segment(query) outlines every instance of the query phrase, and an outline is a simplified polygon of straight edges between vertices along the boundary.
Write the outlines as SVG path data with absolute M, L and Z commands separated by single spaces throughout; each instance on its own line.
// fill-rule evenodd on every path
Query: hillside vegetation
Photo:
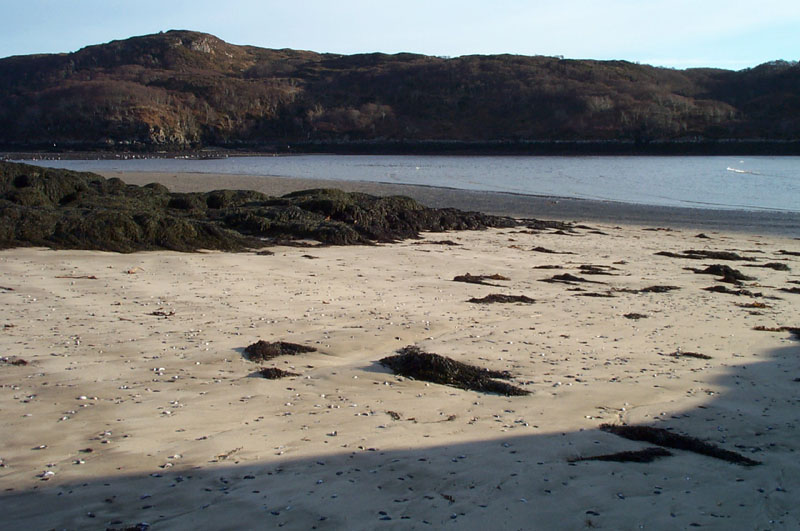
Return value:
M 618 141 L 639 143 L 738 140 L 797 141 L 800 137 L 800 65 L 779 61 L 739 72 L 713 69 L 672 70 L 620 61 L 567 60 L 555 57 L 502 55 L 442 58 L 410 54 L 335 55 L 231 45 L 211 35 L 187 31 L 173 31 L 88 47 L 71 54 L 19 56 L 0 59 L 0 145 L 7 149 L 41 148 L 188 149 L 210 146 L 256 148 L 299 143 L 342 144 L 440 141 L 479 142 Z

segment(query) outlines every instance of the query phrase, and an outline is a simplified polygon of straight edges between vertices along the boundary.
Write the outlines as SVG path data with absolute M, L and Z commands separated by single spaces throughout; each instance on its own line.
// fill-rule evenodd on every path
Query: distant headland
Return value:
M 410 54 L 373 54 L 343 55 L 231 45 L 213 36 L 191 31 L 171 31 L 87 47 L 70 54 L 17 56 L 0 59 L 0 149 L 49 151 L 94 150 L 147 152 L 196 150 L 213 148 L 270 152 L 588 154 L 800 154 L 800 66 L 795 62 L 777 61 L 740 71 L 703 68 L 676 70 L 620 61 L 571 60 L 541 56 L 494 55 L 447 58 Z

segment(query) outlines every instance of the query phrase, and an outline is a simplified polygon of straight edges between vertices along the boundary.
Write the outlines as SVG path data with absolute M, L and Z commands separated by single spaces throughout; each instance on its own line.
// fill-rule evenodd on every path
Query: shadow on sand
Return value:
M 401 528 L 405 529 L 472 528 L 515 529 L 570 529 L 593 528 L 622 529 L 681 529 L 699 527 L 718 529 L 797 529 L 800 525 L 800 511 L 795 500 L 800 489 L 800 462 L 795 453 L 800 414 L 800 343 L 771 351 L 767 362 L 729 366 L 712 386 L 719 391 L 698 409 L 668 412 L 652 425 L 692 435 L 760 461 L 760 466 L 746 467 L 679 450 L 650 463 L 581 461 L 575 459 L 616 452 L 641 450 L 652 445 L 623 439 L 599 429 L 497 438 L 447 446 L 424 446 L 390 451 L 341 449 L 339 453 L 297 459 L 286 455 L 254 464 L 209 464 L 200 469 L 174 468 L 148 475 L 101 477 L 77 484 L 43 484 L 26 492 L 2 492 L 4 529 L 120 529 L 146 522 L 152 529 L 233 528 L 344 529 Z M 456 390 L 472 401 L 476 393 Z

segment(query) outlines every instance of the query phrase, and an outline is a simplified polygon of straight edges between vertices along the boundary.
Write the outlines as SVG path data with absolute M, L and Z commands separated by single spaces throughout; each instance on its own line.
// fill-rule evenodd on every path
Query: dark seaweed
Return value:
M 510 278 L 497 274 L 487 275 L 472 275 L 468 273 L 464 275 L 459 275 L 454 277 L 452 281 L 461 282 L 498 287 L 499 286 L 485 281 L 490 280 L 509 281 Z
M 293 377 L 300 376 L 299 374 L 288 371 L 285 371 L 278 368 L 263 368 L 257 372 L 260 376 L 266 379 L 278 379 L 288 377 Z
M 550 220 L 526 219 L 520 220 L 528 229 L 537 230 L 554 229 L 561 230 L 572 231 L 574 227 L 572 223 Z
M 715 275 L 724 277 L 718 281 L 736 284 L 741 284 L 741 281 L 749 281 L 756 280 L 755 278 L 745 275 L 739 271 L 726 265 L 715 264 L 704 269 L 690 268 L 685 268 L 697 274 L 704 274 Z
M 770 262 L 763 264 L 745 264 L 746 267 L 756 267 L 767 268 L 772 269 L 778 271 L 790 271 L 791 269 L 787 264 L 778 262 Z
M 0 362 L 9 364 L 15 366 L 25 366 L 29 364 L 25 359 L 16 357 L 15 356 L 9 357 L 0 357 Z
M 713 286 L 702 289 L 706 291 L 719 293 L 728 294 L 739 296 L 762 297 L 764 293 L 758 292 L 751 292 L 751 291 L 742 289 L 738 290 L 733 290 L 724 286 L 718 286 Z
M 665 429 L 646 426 L 633 426 L 602 424 L 599 429 L 627 439 L 646 442 L 669 448 L 693 452 L 744 466 L 754 466 L 761 463 L 734 452 L 728 451 L 694 437 L 673 433 Z
M 636 320 L 645 318 L 649 317 L 645 314 L 637 313 L 627 313 L 629 314 L 624 314 L 624 317 L 628 319 Z
M 555 275 L 548 279 L 540 279 L 541 282 L 556 283 L 573 283 L 577 282 L 586 283 L 590 283 L 603 284 L 603 282 L 593 281 L 567 273 L 563 273 L 565 274 Z
M 755 259 L 750 257 L 745 257 L 731 251 L 719 251 L 697 250 L 687 250 L 682 253 L 678 253 L 663 251 L 655 253 L 657 255 L 670 257 L 674 258 L 693 259 L 699 260 L 704 259 L 710 259 L 734 261 L 755 261 Z
M 800 327 L 793 327 L 785 326 L 775 327 L 757 326 L 752 329 L 757 331 L 780 332 L 789 332 L 795 339 L 800 339 Z
M 531 304 L 536 302 L 535 300 L 523 295 L 490 294 L 482 298 L 470 298 L 467 302 L 480 304 L 499 303 L 520 303 Z
M 576 253 L 561 251 L 556 251 L 546 248 L 539 246 L 532 248 L 531 251 L 536 252 L 551 254 L 574 254 Z
M 282 355 L 294 355 L 304 353 L 315 352 L 317 348 L 282 341 L 274 342 L 268 342 L 261 340 L 252 344 L 245 348 L 244 352 L 248 355 L 248 360 L 258 362 L 267 361 Z
M 530 392 L 507 383 L 494 380 L 511 378 L 507 371 L 494 371 L 456 361 L 450 358 L 435 354 L 423 352 L 419 347 L 411 345 L 398 350 L 396 355 L 387 357 L 380 360 L 380 364 L 390 369 L 396 374 L 416 379 L 463 389 L 487 393 L 494 393 L 509 396 L 519 396 L 531 394 Z
M 638 293 L 665 293 L 676 290 L 681 288 L 677 286 L 665 285 L 654 285 L 638 290 Z
M 580 265 L 579 267 L 581 274 L 598 275 L 604 275 L 615 276 L 615 274 L 610 271 L 618 270 L 619 269 L 610 266 L 600 265 L 587 264 L 585 265 Z
M 697 359 L 701 359 L 708 360 L 713 358 L 705 354 L 693 352 L 675 351 L 677 352 L 670 353 L 669 356 L 678 358 L 681 357 L 689 357 Z

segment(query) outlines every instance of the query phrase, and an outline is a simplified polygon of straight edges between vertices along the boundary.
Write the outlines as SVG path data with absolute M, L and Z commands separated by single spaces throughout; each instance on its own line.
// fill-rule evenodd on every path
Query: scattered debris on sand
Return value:
M 537 266 L 533 266 L 532 269 L 559 269 L 557 270 L 563 269 L 563 266 L 559 265 L 541 265 Z
M 655 253 L 656 255 L 677 258 L 701 260 L 704 259 L 711 259 L 733 261 L 755 261 L 755 258 L 745 257 L 731 251 L 719 251 L 697 250 L 685 250 L 682 254 L 668 251 L 662 251 Z
M 720 276 L 723 277 L 717 281 L 740 285 L 741 285 L 742 281 L 751 281 L 756 280 L 756 278 L 745 275 L 739 271 L 726 265 L 715 264 L 702 269 L 687 267 L 686 270 L 692 271 L 696 274 L 704 274 Z
M 595 461 L 626 462 L 649 463 L 654 461 L 659 458 L 672 456 L 673 454 L 667 450 L 661 447 L 650 447 L 642 450 L 634 451 L 625 451 L 616 453 L 585 457 L 572 458 L 568 462 Z
M 786 288 L 779 288 L 780 290 L 781 291 L 794 294 L 800 294 L 800 287 L 788 287 Z
M 470 298 L 467 302 L 480 304 L 501 303 L 520 303 L 531 304 L 537 302 L 533 299 L 523 295 L 491 294 L 481 298 Z
M 777 254 L 788 256 L 800 256 L 800 252 L 783 250 L 779 250 Z
M 668 356 L 678 358 L 685 357 L 689 357 L 697 359 L 709 360 L 713 358 L 705 354 L 695 352 L 678 350 L 677 351 L 666 355 Z
M 700 233 L 695 236 L 696 238 L 705 239 L 710 239 L 710 237 L 704 233 Z
M 278 368 L 271 367 L 261 369 L 255 373 L 266 379 L 274 380 L 275 379 L 279 379 L 287 377 L 296 377 L 301 375 L 299 374 L 288 371 L 285 371 Z
M 252 344 L 245 348 L 244 352 L 247 354 L 250 361 L 261 362 L 270 360 L 279 356 L 314 352 L 318 349 L 312 347 L 283 341 L 271 342 L 261 340 Z
M 744 466 L 759 466 L 760 462 L 750 459 L 738 453 L 723 449 L 694 437 L 673 433 L 665 429 L 646 426 L 637 426 L 602 424 L 599 429 L 627 439 L 646 442 L 668 448 L 693 452 Z
M 485 275 L 471 275 L 469 272 L 464 275 L 458 275 L 453 278 L 453 281 L 469 283 L 489 286 L 498 287 L 498 285 L 487 282 L 485 280 L 508 281 L 512 279 L 499 274 Z
M 440 355 L 424 352 L 418 346 L 409 345 L 397 351 L 397 355 L 387 357 L 380 360 L 380 364 L 390 369 L 395 373 L 402 376 L 463 389 L 487 393 L 494 393 L 509 396 L 521 396 L 530 394 L 529 391 L 494 379 L 508 379 L 512 376 L 506 371 L 495 371 L 463 363 Z

